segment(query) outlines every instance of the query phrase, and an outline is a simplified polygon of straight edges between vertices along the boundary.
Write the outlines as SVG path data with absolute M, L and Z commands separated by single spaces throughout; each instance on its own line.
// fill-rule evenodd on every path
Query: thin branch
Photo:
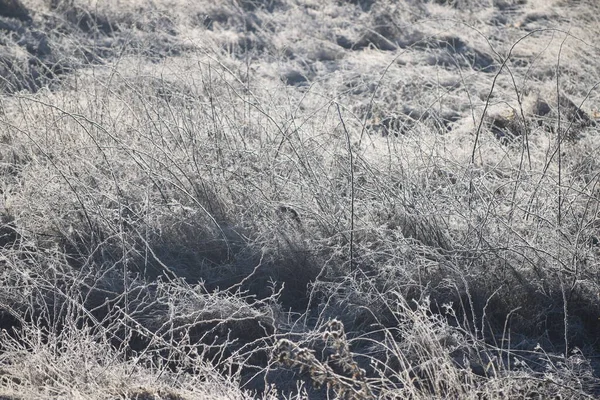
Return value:
M 353 161 L 353 154 L 350 140 L 350 136 L 341 113 L 340 106 L 336 102 L 337 111 L 345 134 L 347 143 L 347 148 L 349 153 L 350 175 L 351 202 L 350 233 L 350 268 L 351 272 L 354 272 L 354 261 L 353 257 L 354 253 L 353 249 L 354 245 L 353 235 L 354 233 L 354 184 Z

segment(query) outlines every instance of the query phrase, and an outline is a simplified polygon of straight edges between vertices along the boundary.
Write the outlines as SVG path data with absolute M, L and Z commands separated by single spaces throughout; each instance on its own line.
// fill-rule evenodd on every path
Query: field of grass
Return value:
M 594 0 L 0 0 L 0 399 L 427 399 L 580 399 L 600 397 L 600 137 L 597 125 L 600 77 L 600 5 Z

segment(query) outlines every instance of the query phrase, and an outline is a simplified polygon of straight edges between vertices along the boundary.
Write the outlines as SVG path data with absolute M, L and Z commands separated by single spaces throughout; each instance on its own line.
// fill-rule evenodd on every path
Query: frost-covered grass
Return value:
M 237 1 L 60 1 L 22 0 L 32 20 L 0 17 L 0 62 L 0 160 L 2 203 L 0 251 L 0 394 L 13 399 L 64 398 L 206 399 L 283 398 L 414 399 L 447 398 L 593 398 L 600 393 L 597 334 L 600 324 L 600 234 L 599 141 L 595 122 L 598 93 L 597 5 L 592 1 L 315 1 L 309 0 Z

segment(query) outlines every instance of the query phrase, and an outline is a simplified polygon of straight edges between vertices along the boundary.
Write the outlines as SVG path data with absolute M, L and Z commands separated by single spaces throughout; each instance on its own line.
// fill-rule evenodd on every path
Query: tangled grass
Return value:
M 490 1 L 246 1 L 181 3 L 61 1 L 22 0 L 21 14 L 0 14 L 0 169 L 1 173 L 0 278 L 0 395 L 4 398 L 168 399 L 325 398 L 368 399 L 595 398 L 600 392 L 598 369 L 600 194 L 596 113 L 598 76 L 594 2 Z

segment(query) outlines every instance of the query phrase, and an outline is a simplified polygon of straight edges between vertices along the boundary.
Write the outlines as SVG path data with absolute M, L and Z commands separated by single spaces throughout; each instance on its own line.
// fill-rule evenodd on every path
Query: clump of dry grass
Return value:
M 249 393 L 242 393 L 234 381 L 224 379 L 214 368 L 197 358 L 194 365 L 196 373 L 182 376 L 167 369 L 162 360 L 151 353 L 144 353 L 131 357 L 125 356 L 124 349 L 118 350 L 113 346 L 107 332 L 97 327 L 83 327 L 68 324 L 58 332 L 42 330 L 36 325 L 26 325 L 11 334 L 2 332 L 2 394 L 16 398 L 75 398 L 180 399 L 207 398 L 222 399 L 227 398 L 246 399 L 253 398 Z
M 366 372 L 358 366 L 349 348 L 343 325 L 338 320 L 332 320 L 324 328 L 322 339 L 326 345 L 323 352 L 328 353 L 325 360 L 319 361 L 310 349 L 300 347 L 288 339 L 280 339 L 274 348 L 273 356 L 279 364 L 298 369 L 300 374 L 307 372 L 313 385 L 318 389 L 324 387 L 338 398 L 351 399 L 375 399 L 372 390 L 366 380 Z
M 558 395 L 567 397 L 588 398 L 586 392 L 593 391 L 593 387 L 573 375 L 582 372 L 581 378 L 592 373 L 591 366 L 576 351 L 563 363 L 539 349 L 534 353 L 520 352 L 488 345 L 474 337 L 470 333 L 449 324 L 448 320 L 432 313 L 428 300 L 411 305 L 401 298 L 396 298 L 395 315 L 398 319 L 394 329 L 385 329 L 364 337 L 347 338 L 342 322 L 331 320 L 323 325 L 320 331 L 321 335 L 314 334 L 300 344 L 288 339 L 280 339 L 274 348 L 273 357 L 281 367 L 293 369 L 299 379 L 306 379 L 317 389 L 324 388 L 321 393 L 349 399 L 442 398 L 496 398 L 520 396 L 549 397 Z

